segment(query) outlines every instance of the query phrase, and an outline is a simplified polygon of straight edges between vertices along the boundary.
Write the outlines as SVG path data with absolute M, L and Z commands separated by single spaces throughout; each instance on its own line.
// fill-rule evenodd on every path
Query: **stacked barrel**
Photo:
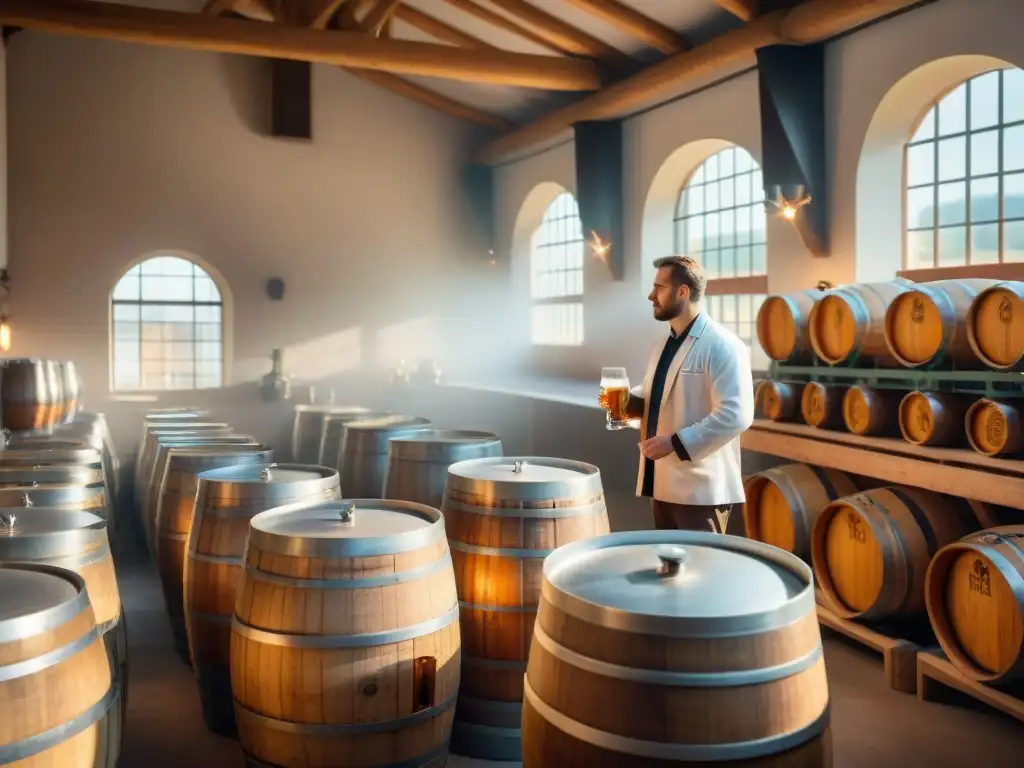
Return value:
M 7 447 L 0 451 L 0 589 L 9 599 L 0 623 L 5 674 L 0 675 L 0 708 L 9 715 L 8 741 L 0 748 L 0 762 L 91 768 L 117 766 L 127 694 L 127 635 L 111 549 L 115 511 L 117 459 L 103 415 L 81 411 L 81 390 L 74 364 L 37 360 L 8 359 L 0 363 L 0 410 L 7 435 Z
M 791 296 L 769 296 L 758 313 L 757 330 L 761 346 L 778 364 L 774 378 L 759 383 L 756 399 L 760 416 L 777 421 L 800 421 L 819 428 L 845 429 L 858 436 L 898 436 L 915 445 L 942 447 L 969 446 L 987 456 L 1012 456 L 1024 453 L 1024 432 L 1020 429 L 1024 391 L 1017 383 L 997 380 L 1000 373 L 1024 371 L 1024 282 L 962 279 L 917 283 L 899 279 L 884 283 L 848 285 L 829 291 L 807 291 Z M 786 365 L 814 363 L 816 374 L 787 376 Z M 931 390 L 918 390 L 915 384 L 933 372 L 944 373 Z M 957 371 L 964 380 L 980 386 L 957 387 Z

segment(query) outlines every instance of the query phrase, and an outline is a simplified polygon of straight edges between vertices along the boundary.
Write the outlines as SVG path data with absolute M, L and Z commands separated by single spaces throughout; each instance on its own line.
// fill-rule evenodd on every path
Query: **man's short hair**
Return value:
M 686 285 L 689 289 L 691 301 L 700 301 L 704 294 L 707 281 L 707 277 L 699 262 L 688 256 L 673 255 L 659 258 L 654 261 L 655 268 L 668 267 L 671 271 L 671 279 L 674 286 Z

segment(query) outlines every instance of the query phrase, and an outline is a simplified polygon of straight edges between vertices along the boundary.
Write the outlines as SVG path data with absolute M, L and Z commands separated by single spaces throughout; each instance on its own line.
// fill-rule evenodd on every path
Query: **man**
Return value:
M 650 497 L 656 529 L 710 530 L 709 519 L 718 531 L 719 521 L 716 511 L 733 510 L 744 502 L 740 462 L 740 435 L 753 423 L 754 401 L 749 349 L 739 338 L 700 311 L 707 279 L 700 265 L 691 257 L 673 256 L 655 260 L 657 270 L 650 296 L 655 319 L 670 324 L 669 337 L 655 347 L 642 385 L 631 391 L 628 416 L 641 419 L 640 463 L 636 494 Z

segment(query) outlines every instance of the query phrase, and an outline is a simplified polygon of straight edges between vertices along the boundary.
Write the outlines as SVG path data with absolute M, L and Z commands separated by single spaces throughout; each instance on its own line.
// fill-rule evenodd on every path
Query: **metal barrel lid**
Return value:
M 321 428 L 321 442 L 334 435 L 340 440 L 349 424 L 358 421 L 365 421 L 392 417 L 398 415 L 392 412 L 378 411 L 367 411 L 366 413 L 353 416 L 348 415 L 328 414 L 323 420 Z
M 569 498 L 603 492 L 600 470 L 594 465 L 571 460 L 541 457 L 491 457 L 463 461 L 450 465 L 448 472 L 448 486 L 463 492 L 495 499 L 512 499 L 522 501 Z
M 74 556 L 96 549 L 107 542 L 107 522 L 101 517 L 88 511 L 70 510 L 48 507 L 36 507 L 29 510 L 22 508 L 0 508 L 0 561 L 36 560 Z M 106 554 L 108 548 L 104 547 L 101 553 Z
M 103 483 L 104 479 L 103 471 L 101 466 L 90 466 L 81 464 L 61 465 L 52 464 L 36 466 L 5 466 L 0 463 L 0 486 L 32 484 L 73 484 L 86 485 Z
M 500 436 L 491 432 L 463 430 L 427 430 L 391 437 L 388 442 L 389 456 L 394 460 L 421 462 L 446 462 L 450 464 L 469 459 L 501 456 L 503 450 Z
M 90 439 L 84 437 L 71 439 L 67 436 L 59 436 L 55 435 L 51 437 L 37 436 L 26 437 L 19 435 L 12 435 L 7 445 L 7 451 L 36 450 L 99 450 L 98 446 L 94 445 Z
M 92 465 L 102 465 L 102 454 L 98 449 L 92 448 L 19 448 L 0 451 L 0 467 L 14 467 L 76 464 L 87 466 Z
M 209 411 L 203 409 L 187 408 L 170 408 L 166 409 L 158 409 L 146 412 L 144 416 L 144 421 L 178 421 L 182 420 L 206 418 L 210 416 Z
M 370 409 L 360 406 L 352 406 L 328 404 L 298 404 L 293 407 L 296 414 L 338 415 L 351 415 L 355 416 L 370 412 Z
M 297 503 L 268 510 L 253 517 L 251 522 L 249 546 L 265 552 L 298 557 L 364 557 L 392 554 L 420 549 L 445 537 L 442 513 L 432 507 L 409 502 L 378 499 L 342 499 L 310 504 Z
M 168 466 L 170 472 L 178 471 L 196 473 L 208 469 L 253 463 L 272 463 L 273 449 L 261 444 L 250 445 L 209 445 L 178 447 L 173 447 L 168 450 Z
M 209 432 L 230 431 L 231 427 L 227 424 L 222 422 L 192 422 L 173 426 L 162 426 L 148 430 L 147 435 L 148 439 L 158 439 L 163 436 L 168 435 L 197 433 L 198 434 Z
M 797 557 L 773 546 L 740 537 L 709 532 L 664 530 L 621 532 L 575 542 L 556 549 L 544 562 L 543 597 L 558 609 L 582 621 L 625 632 L 681 638 L 719 638 L 764 633 L 781 628 L 815 611 L 812 569 Z
M 73 571 L 55 566 L 19 562 L 15 563 L 0 563 L 0 594 L 4 594 L 4 600 L 0 602 L 0 643 L 7 643 L 38 635 L 61 626 L 88 608 L 90 604 L 84 579 Z
M 395 437 L 433 429 L 433 424 L 429 419 L 398 414 L 375 418 L 361 419 L 350 422 L 346 425 L 343 452 L 386 454 L 388 449 L 388 440 Z
M 207 470 L 199 474 L 200 492 L 210 498 L 233 499 L 284 499 L 313 494 L 339 486 L 340 480 L 337 470 L 322 466 L 294 464 L 259 463 L 238 465 Z

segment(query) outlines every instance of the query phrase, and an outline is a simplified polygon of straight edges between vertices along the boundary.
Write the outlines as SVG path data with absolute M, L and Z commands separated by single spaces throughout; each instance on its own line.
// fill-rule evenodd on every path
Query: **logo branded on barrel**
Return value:
M 862 543 L 866 542 L 866 532 L 860 527 L 862 522 L 860 517 L 857 513 L 850 511 L 847 516 L 847 521 L 850 539 Z
M 969 575 L 969 590 L 984 596 L 991 597 L 989 569 L 981 559 L 976 559 L 973 564 L 972 572 Z

